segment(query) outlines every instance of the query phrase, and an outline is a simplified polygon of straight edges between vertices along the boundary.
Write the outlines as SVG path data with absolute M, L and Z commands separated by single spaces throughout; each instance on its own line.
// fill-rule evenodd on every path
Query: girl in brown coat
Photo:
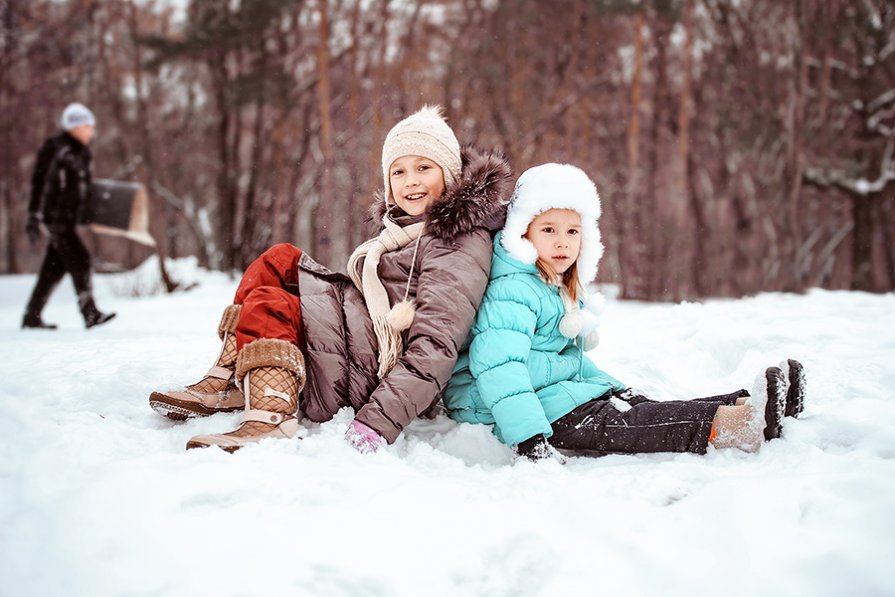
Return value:
M 376 213 L 382 224 L 380 235 L 358 246 L 348 263 L 348 276 L 330 271 L 290 244 L 275 245 L 246 268 L 232 305 L 226 308 L 218 331 L 223 343 L 217 362 L 203 379 L 181 391 L 152 393 L 149 404 L 163 415 L 178 420 L 245 408 L 242 424 L 230 433 L 192 437 L 187 448 L 215 445 L 229 451 L 266 437 L 296 437 L 301 413 L 314 422 L 326 422 L 346 405 L 356 412 L 345 438 L 360 451 L 371 451 L 394 441 L 407 424 L 438 402 L 474 318 L 489 277 L 492 235 L 503 226 L 511 181 L 510 169 L 502 156 L 461 147 L 437 108 L 426 107 L 397 124 L 387 135 L 383 148 L 384 194 Z

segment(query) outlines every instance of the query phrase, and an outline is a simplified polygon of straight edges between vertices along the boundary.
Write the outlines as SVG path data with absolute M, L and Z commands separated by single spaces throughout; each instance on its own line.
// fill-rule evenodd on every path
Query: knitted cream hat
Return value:
M 462 169 L 459 143 L 454 133 L 444 120 L 441 107 L 425 105 L 417 112 L 397 123 L 386 136 L 382 152 L 382 166 L 386 204 L 393 203 L 393 199 L 389 182 L 389 169 L 393 161 L 401 156 L 414 155 L 424 157 L 435 161 L 443 171 L 445 187 L 449 188 L 454 182 L 460 178 Z

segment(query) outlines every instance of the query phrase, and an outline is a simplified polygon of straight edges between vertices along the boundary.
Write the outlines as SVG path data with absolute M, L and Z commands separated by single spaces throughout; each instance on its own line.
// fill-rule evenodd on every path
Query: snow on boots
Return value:
M 788 359 L 781 363 L 781 369 L 788 370 L 788 378 L 789 386 L 786 399 L 785 416 L 797 418 L 803 411 L 807 384 L 803 366 L 799 361 L 792 359 Z
M 788 380 L 781 369 L 777 367 L 768 367 L 764 375 L 759 377 L 753 391 L 753 399 L 763 393 L 768 397 L 765 408 L 765 420 L 764 437 L 766 441 L 779 438 L 782 432 L 782 424 L 786 406 L 788 387 Z
M 303 356 L 297 346 L 285 340 L 260 338 L 244 346 L 237 359 L 236 372 L 238 382 L 242 383 L 245 397 L 245 410 L 242 421 L 237 429 L 228 433 L 196 436 L 187 443 L 186 449 L 216 446 L 228 452 L 232 452 L 247 444 L 266 438 L 296 438 L 299 427 L 296 415 L 298 407 L 298 397 L 304 385 L 306 376 Z
M 184 420 L 188 418 L 209 416 L 219 412 L 229 412 L 243 409 L 245 395 L 235 382 L 235 368 L 237 357 L 237 345 L 234 331 L 239 320 L 241 305 L 230 305 L 224 311 L 217 332 L 223 343 L 217 360 L 203 379 L 181 390 L 152 393 L 149 400 L 150 406 L 162 415 L 174 420 Z
M 754 452 L 759 450 L 763 442 L 774 437 L 779 437 L 786 396 L 785 376 L 778 367 L 770 367 L 756 376 L 751 396 L 744 404 L 738 404 L 733 407 L 720 406 L 712 423 L 717 436 L 711 441 L 716 448 L 735 448 L 748 452 Z

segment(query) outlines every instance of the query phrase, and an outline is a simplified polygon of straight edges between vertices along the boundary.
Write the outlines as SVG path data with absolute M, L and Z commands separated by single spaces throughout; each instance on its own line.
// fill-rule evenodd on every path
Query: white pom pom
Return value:
M 586 335 L 597 329 L 600 323 L 599 317 L 587 309 L 585 309 L 580 311 L 582 319 L 582 327 L 581 332 Z
M 561 319 L 559 325 L 560 332 L 564 337 L 572 339 L 577 337 L 581 330 L 582 326 L 582 322 L 580 314 L 577 310 L 571 312 L 567 312 Z
M 399 332 L 403 331 L 409 328 L 414 319 L 415 313 L 415 308 L 411 302 L 407 301 L 403 301 L 393 306 L 387 315 L 386 319 L 391 327 L 395 330 Z

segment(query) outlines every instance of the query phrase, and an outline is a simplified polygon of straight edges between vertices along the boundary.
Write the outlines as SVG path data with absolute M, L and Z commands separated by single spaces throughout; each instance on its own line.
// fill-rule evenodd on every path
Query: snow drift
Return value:
M 710 449 L 707 456 L 665 454 L 571 459 L 568 464 L 518 462 L 483 426 L 459 425 L 446 418 L 415 422 L 392 447 L 374 455 L 359 455 L 341 438 L 352 416 L 344 411 L 327 425 L 312 424 L 304 441 L 268 441 L 231 455 L 218 450 L 183 450 L 189 436 L 234 428 L 238 413 L 178 424 L 162 418 L 147 406 L 148 393 L 161 386 L 196 381 L 217 356 L 217 320 L 235 290 L 236 280 L 200 270 L 189 260 L 174 263 L 178 279 L 200 282 L 193 291 L 169 295 L 157 293 L 151 261 L 133 273 L 95 277 L 99 307 L 118 311 L 118 319 L 91 331 L 83 330 L 69 281 L 63 282 L 44 315 L 61 326 L 57 332 L 18 329 L 34 276 L 0 277 L 0 579 L 0 596 L 337 595 L 686 595 L 715 592 L 731 595 L 882 595 L 895 593 L 895 296 L 815 290 L 803 296 L 781 294 L 673 305 L 607 301 L 599 348 L 589 355 L 614 376 L 659 398 L 684 398 L 749 388 L 758 371 L 789 356 L 802 360 L 808 375 L 808 403 L 801 420 L 787 419 L 783 439 L 766 444 L 758 455 Z

